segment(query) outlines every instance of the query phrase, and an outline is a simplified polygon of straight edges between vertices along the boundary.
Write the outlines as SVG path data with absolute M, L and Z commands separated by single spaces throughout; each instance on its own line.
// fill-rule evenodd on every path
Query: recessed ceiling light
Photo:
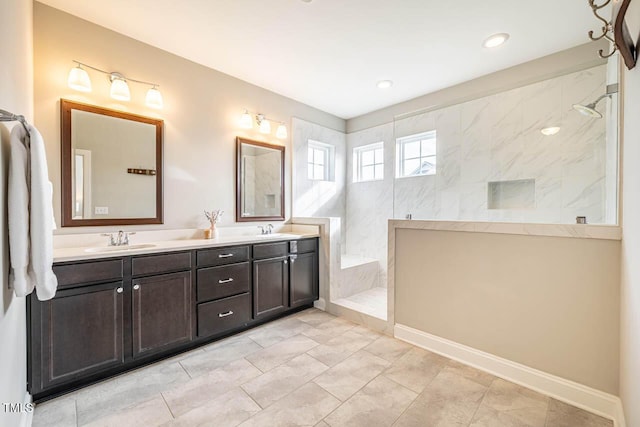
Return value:
M 380 89 L 385 89 L 389 88 L 393 86 L 393 82 L 390 80 L 380 80 L 382 81 L 378 81 L 377 86 Z
M 541 129 L 540 131 L 543 135 L 547 136 L 551 136 L 556 134 L 560 131 L 560 127 L 556 126 L 551 126 L 553 127 L 549 127 Z
M 490 36 L 483 42 L 483 46 L 486 48 L 494 48 L 499 46 L 505 43 L 509 38 L 509 34 L 505 33 L 497 33 L 499 34 L 494 34 Z

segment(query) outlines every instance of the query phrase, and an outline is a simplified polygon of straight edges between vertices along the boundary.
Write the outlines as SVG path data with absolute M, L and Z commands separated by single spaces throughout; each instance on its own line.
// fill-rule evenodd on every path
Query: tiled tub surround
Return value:
M 598 119 L 586 117 L 573 110 L 572 104 L 590 102 L 606 92 L 607 65 L 592 68 L 456 105 L 396 120 L 394 126 L 394 139 L 431 130 L 437 130 L 437 175 L 400 179 L 395 180 L 394 197 L 394 216 L 401 219 L 411 212 L 414 219 L 427 219 L 553 223 L 575 223 L 575 216 L 586 216 L 589 223 L 604 223 L 606 218 L 615 218 L 615 199 L 605 195 L 606 172 L 615 174 L 617 140 L 607 133 L 607 127 L 618 126 L 606 118 Z M 488 182 L 522 180 L 535 180 L 535 204 L 533 208 L 517 209 L 487 209 Z M 550 126 L 560 126 L 560 131 L 555 136 L 543 136 L 539 130 Z M 605 99 L 598 106 L 602 112 L 608 112 L 611 100 Z
M 556 400 L 392 338 L 385 336 L 315 309 L 310 309 L 243 333 L 36 406 L 33 425 L 62 427 L 97 426 L 192 426 L 201 425 L 238 426 L 431 426 L 472 426 L 613 427 L 612 422 Z

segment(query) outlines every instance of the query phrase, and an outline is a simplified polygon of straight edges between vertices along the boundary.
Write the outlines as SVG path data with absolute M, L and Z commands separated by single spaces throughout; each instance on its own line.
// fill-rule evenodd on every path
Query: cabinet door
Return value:
M 253 286 L 253 309 L 254 319 L 258 319 L 277 314 L 287 309 L 288 295 L 288 262 L 287 257 L 277 257 L 279 258 L 266 259 L 253 262 L 254 277 Z
M 34 366 L 34 379 L 40 374 L 40 381 L 35 381 L 33 393 L 49 387 L 79 379 L 94 373 L 121 366 L 124 362 L 123 339 L 123 299 L 124 295 L 122 282 L 113 282 L 108 284 L 85 286 L 67 290 L 60 290 L 52 300 L 42 302 L 32 299 L 32 308 L 38 311 L 39 320 L 33 325 L 39 328 L 40 341 L 38 344 L 41 356 L 40 367 Z
M 135 358 L 181 346 L 192 339 L 192 295 L 191 272 L 181 272 L 136 279 L 132 281 L 132 325 L 133 357 Z
M 318 296 L 317 283 L 317 270 L 316 253 L 307 253 L 303 254 L 290 256 L 290 307 L 293 308 L 309 304 L 316 300 Z

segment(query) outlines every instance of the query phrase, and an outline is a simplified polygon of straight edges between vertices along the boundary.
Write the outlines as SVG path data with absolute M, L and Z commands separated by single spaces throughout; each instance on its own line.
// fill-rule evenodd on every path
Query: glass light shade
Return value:
M 251 115 L 246 110 L 242 115 L 240 119 L 240 127 L 246 129 L 250 129 L 253 127 L 253 123 Z
M 90 92 L 92 89 L 91 82 L 87 72 L 79 65 L 70 70 L 68 78 L 68 86 L 73 89 L 83 92 Z
M 147 91 L 146 98 L 146 105 L 151 108 L 162 109 L 163 107 L 163 101 L 162 96 L 160 92 L 156 87 L 152 87 Z
M 277 129 L 276 133 L 276 137 L 280 139 L 286 139 L 288 135 L 286 126 L 284 124 L 280 124 Z
M 262 119 L 261 123 L 260 121 L 259 131 L 264 134 L 268 134 L 271 132 L 271 128 L 269 120 L 265 119 Z
M 110 96 L 115 99 L 122 101 L 130 101 L 130 91 L 128 85 L 125 80 L 118 78 L 113 78 L 110 89 Z

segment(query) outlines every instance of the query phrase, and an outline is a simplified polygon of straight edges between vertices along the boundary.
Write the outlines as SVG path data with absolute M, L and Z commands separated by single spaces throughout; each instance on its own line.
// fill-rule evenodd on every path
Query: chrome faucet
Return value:
M 108 246 L 124 246 L 129 245 L 129 236 L 136 234 L 135 232 L 126 232 L 122 230 L 118 230 L 116 238 L 113 233 L 105 233 L 101 234 L 102 236 L 109 237 L 109 241 Z
M 272 224 L 268 224 L 265 226 L 259 226 L 257 227 L 261 230 L 261 234 L 264 235 L 272 234 L 273 228 L 274 228 Z

